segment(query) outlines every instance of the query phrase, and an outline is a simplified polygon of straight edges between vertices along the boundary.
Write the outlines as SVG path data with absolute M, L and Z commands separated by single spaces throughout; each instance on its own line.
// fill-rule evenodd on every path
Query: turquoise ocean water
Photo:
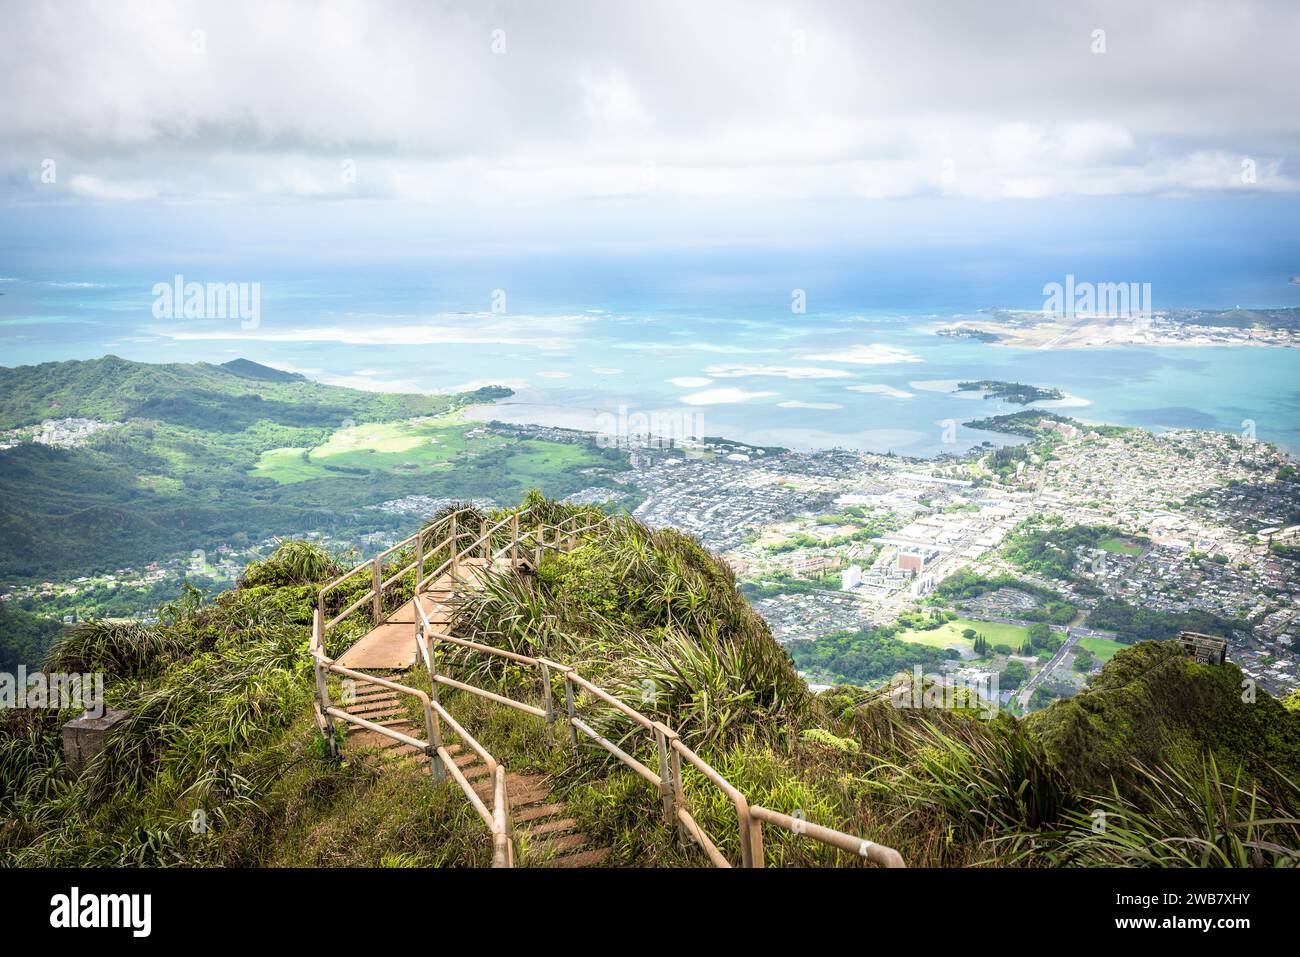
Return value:
M 660 296 L 651 288 L 594 288 L 566 297 L 543 282 L 515 281 L 495 288 L 492 275 L 432 278 L 409 272 L 278 276 L 260 281 L 260 311 L 256 328 L 242 328 L 238 319 L 160 319 L 153 317 L 153 284 L 173 278 L 162 270 L 137 275 L 101 269 L 88 273 L 0 270 L 0 364 L 13 365 L 114 354 L 142 361 L 223 361 L 240 356 L 338 384 L 388 390 L 446 390 L 499 382 L 517 391 L 494 413 L 501 418 L 594 429 L 620 412 L 677 415 L 703 433 L 803 449 L 838 446 L 927 456 L 1004 438 L 965 428 L 959 423 L 1019 408 L 951 391 L 957 379 L 1004 379 L 1060 388 L 1070 397 L 1055 410 L 1087 420 L 1153 428 L 1196 427 L 1241 432 L 1249 419 L 1258 437 L 1300 452 L 1300 350 L 1271 348 L 1150 348 L 1022 350 L 936 336 L 933 330 L 955 316 L 973 316 L 982 306 L 1040 307 L 1027 283 L 1005 291 L 979 289 L 979 301 L 962 304 L 962 291 L 951 281 L 929 307 L 895 306 L 907 294 L 893 290 L 882 308 L 868 291 L 838 290 L 824 302 L 810 289 L 806 313 L 792 313 L 790 286 L 717 283 L 674 287 Z M 192 267 L 186 280 L 235 281 L 245 277 Z M 1269 304 L 1287 305 L 1300 295 L 1283 287 Z M 955 443 L 944 443 L 945 425 L 957 422 Z

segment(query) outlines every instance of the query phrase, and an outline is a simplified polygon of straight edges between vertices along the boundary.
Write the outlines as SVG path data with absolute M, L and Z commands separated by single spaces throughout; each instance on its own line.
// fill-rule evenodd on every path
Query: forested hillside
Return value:
M 52 419 L 87 419 L 110 424 L 71 448 L 24 441 L 0 452 L 0 577 L 16 581 L 101 573 L 235 541 L 245 543 L 315 530 L 340 535 L 398 531 L 411 520 L 366 507 L 413 494 L 514 500 L 535 484 L 561 496 L 591 483 L 575 466 L 625 467 L 618 453 L 490 437 L 466 443 L 456 411 L 510 394 L 495 386 L 455 395 L 381 394 L 323 385 L 242 359 L 219 365 L 149 365 L 109 356 L 102 359 L 0 369 L 0 429 L 18 429 Z M 472 459 L 474 468 L 456 468 Z

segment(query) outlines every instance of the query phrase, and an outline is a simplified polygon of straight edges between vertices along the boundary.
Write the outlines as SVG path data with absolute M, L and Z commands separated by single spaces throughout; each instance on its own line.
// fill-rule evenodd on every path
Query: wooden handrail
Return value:
M 564 719 L 575 747 L 579 731 L 661 791 L 666 821 L 699 846 L 716 867 L 732 866 L 692 813 L 683 787 L 682 758 L 723 793 L 736 810 L 742 867 L 764 867 L 763 824 L 769 824 L 839 849 L 885 868 L 905 867 L 902 856 L 892 848 L 758 805 L 750 805 L 744 794 L 686 744 L 672 728 L 650 718 L 577 673 L 571 666 L 435 631 L 420 599 L 423 589 L 481 546 L 491 560 L 509 553 L 512 566 L 520 564 L 519 547 L 530 539 L 539 554 L 542 547 L 561 551 L 576 544 L 577 536 L 605 525 L 611 516 L 577 529 L 539 523 L 533 528 L 521 528 L 517 519 L 529 510 L 514 512 L 473 538 L 469 546 L 456 550 L 461 540 L 474 533 L 459 530 L 435 546 L 434 553 L 449 547 L 454 553 L 429 575 L 416 581 L 414 637 L 434 688 L 446 686 L 543 718 L 549 726 L 558 719 L 551 702 L 550 675 L 558 672 L 564 681 L 567 714 Z M 493 787 L 493 807 L 489 811 L 439 741 L 428 745 L 328 705 L 321 713 L 355 723 L 404 742 L 434 750 L 493 833 L 493 866 L 513 866 L 514 848 L 505 770 L 450 714 L 441 703 L 411 688 L 339 667 L 324 655 L 324 643 L 331 626 L 375 596 L 368 593 L 335 618 L 325 622 L 322 604 L 313 620 L 312 653 L 319 667 L 422 696 L 433 721 L 442 720 L 485 761 Z M 442 642 L 540 670 L 546 707 L 538 707 L 437 673 L 435 645 Z M 659 748 L 659 771 L 652 769 L 576 715 L 574 687 L 609 706 L 639 729 L 653 736 Z M 428 558 L 417 546 L 418 559 L 382 583 L 379 592 Z M 491 539 L 507 522 L 511 524 L 510 541 L 494 552 Z M 321 596 L 361 569 L 376 567 L 372 558 L 322 589 Z M 424 530 L 382 554 L 391 554 L 423 535 Z M 554 532 L 554 541 L 546 542 L 547 531 Z M 431 740 L 439 734 L 431 723 Z

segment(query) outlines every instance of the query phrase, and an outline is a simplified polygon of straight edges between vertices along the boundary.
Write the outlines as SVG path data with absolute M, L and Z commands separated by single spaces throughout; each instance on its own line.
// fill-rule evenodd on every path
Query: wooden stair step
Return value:
M 520 776 L 507 772 L 507 789 L 512 808 L 522 809 L 534 805 L 547 802 L 551 795 L 544 779 L 534 776 Z M 483 775 L 474 785 L 474 789 L 481 799 L 490 804 L 493 799 L 494 785 Z
M 371 748 L 382 750 L 387 748 L 389 744 L 400 744 L 391 738 L 378 732 L 362 729 L 356 734 L 348 737 L 348 747 Z
M 547 803 L 528 807 L 513 815 L 514 823 L 521 824 L 562 813 L 566 808 L 562 803 Z
M 356 706 L 378 706 L 388 704 L 396 704 L 402 699 L 396 693 L 390 692 L 385 694 L 365 695 L 355 695 L 351 700 L 350 704 Z
M 512 788 L 509 792 L 512 811 L 525 809 L 537 805 L 546 803 L 551 796 L 549 790 L 544 787 L 534 787 L 530 788 L 521 788 L 517 791 Z
M 559 852 L 583 849 L 588 843 L 588 839 L 584 833 L 565 833 L 543 840 L 535 842 L 537 846 L 547 852 Z
M 360 714 L 382 710 L 401 708 L 403 704 L 394 698 L 392 699 L 373 699 L 355 700 L 351 702 L 341 702 L 337 705 L 347 711 Z
M 370 722 L 383 727 L 392 727 L 411 726 L 412 722 L 407 717 L 400 717 Z M 356 725 L 349 724 L 348 729 L 349 733 L 356 733 L 369 729 L 364 729 Z M 371 721 L 368 717 L 366 720 Z
M 415 627 L 413 622 L 384 622 L 373 628 L 346 651 L 338 660 L 338 664 L 346 668 L 363 671 L 404 672 L 410 669 L 415 663 L 419 653 L 415 641 Z
M 352 715 L 374 723 L 407 716 L 407 710 L 401 707 L 393 706 L 375 708 L 364 708 L 346 707 L 342 709 Z
M 372 724 L 383 726 L 389 726 L 389 722 L 409 720 L 404 709 L 393 709 L 395 710 L 371 713 L 359 713 L 351 710 L 347 712 Z
M 398 694 L 390 690 L 386 690 L 382 692 L 359 692 L 355 693 L 350 703 L 355 704 L 387 702 L 394 702 L 398 700 Z
M 530 824 L 525 828 L 528 834 L 535 837 L 571 831 L 577 826 L 578 822 L 576 818 L 544 818 L 534 823 Z
M 602 847 L 579 851 L 575 854 L 551 859 L 546 866 L 554 868 L 577 868 L 598 866 L 608 857 L 610 849 Z

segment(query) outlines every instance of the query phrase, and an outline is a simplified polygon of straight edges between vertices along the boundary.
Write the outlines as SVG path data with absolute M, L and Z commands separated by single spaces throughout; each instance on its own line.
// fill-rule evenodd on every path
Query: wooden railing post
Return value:
M 534 571 L 540 568 L 542 557 L 544 533 L 542 520 L 539 517 L 536 524 L 536 529 L 534 541 L 535 550 L 534 567 Z
M 416 565 L 415 590 L 417 601 L 421 582 L 423 578 L 424 562 L 424 529 L 422 528 L 417 532 L 416 539 Z
M 430 638 L 427 642 L 428 654 L 428 666 L 430 685 L 430 696 L 434 702 L 439 702 L 439 683 L 437 679 L 436 660 L 437 643 Z
M 383 619 L 381 589 L 382 581 L 381 562 L 377 557 L 371 561 L 372 576 L 372 590 L 373 594 L 372 603 L 373 620 L 376 627 L 380 625 Z
M 551 684 L 551 678 L 549 666 L 545 662 L 541 662 L 540 666 L 543 685 L 543 704 L 546 714 L 545 720 L 549 730 L 554 724 L 556 715 Z
M 670 772 L 676 808 L 686 808 L 687 804 L 683 786 L 680 752 L 669 742 L 670 748 Z M 675 814 L 678 838 L 683 844 L 688 843 L 692 838 L 681 819 Z
M 437 752 L 442 746 L 439 718 L 432 706 L 430 699 L 425 699 L 424 704 L 426 727 L 429 744 L 428 754 L 431 774 L 435 781 L 442 781 L 446 776 L 446 772 L 441 755 Z M 430 682 L 433 686 L 433 692 L 436 696 L 436 682 Z
M 450 547 L 451 551 L 450 562 L 450 573 L 452 581 L 455 582 L 458 572 L 459 535 L 458 528 L 458 517 L 456 513 L 453 513 L 450 521 Z
M 665 826 L 672 827 L 676 819 L 675 808 L 675 789 L 672 777 L 672 763 L 670 759 L 670 738 L 676 737 L 676 733 L 660 722 L 655 722 L 655 736 L 658 753 L 660 780 L 659 787 L 663 809 Z
M 511 548 L 510 559 L 512 568 L 516 568 L 518 564 L 519 524 L 519 517 L 518 512 L 512 513 L 511 528 Z
M 576 725 L 573 723 L 576 716 L 574 696 L 569 674 L 566 671 L 565 678 L 565 687 L 566 705 L 570 735 L 571 745 L 575 751 L 578 746 L 578 738 Z
M 313 665 L 315 677 L 317 706 L 324 726 L 324 732 L 328 738 L 331 755 L 336 760 L 339 756 L 339 748 L 332 717 L 328 713 L 331 703 L 329 696 L 326 672 L 322 667 L 318 656 L 325 654 L 322 648 L 313 657 Z
M 750 826 L 751 868 L 765 868 L 765 857 L 762 828 L 763 824 L 761 820 L 751 816 Z
M 741 855 L 741 868 L 754 868 L 753 826 L 755 822 L 748 812 L 747 801 L 743 809 L 737 805 L 739 836 Z
M 490 562 L 491 558 L 491 541 L 489 533 L 489 523 L 485 514 L 480 520 L 480 529 L 479 538 L 482 539 L 483 557 Z

